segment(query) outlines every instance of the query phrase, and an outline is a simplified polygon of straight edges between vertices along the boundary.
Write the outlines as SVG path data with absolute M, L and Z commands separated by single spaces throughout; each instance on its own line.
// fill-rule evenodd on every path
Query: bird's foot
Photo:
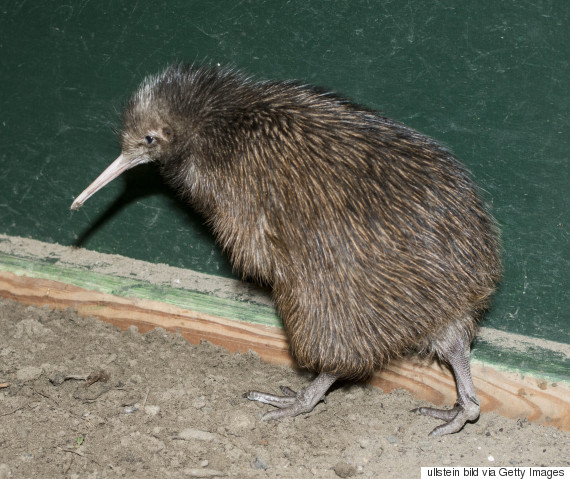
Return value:
M 269 404 L 278 408 L 265 414 L 261 419 L 265 421 L 297 416 L 297 415 L 310 412 L 324 397 L 326 392 L 336 379 L 336 376 L 325 373 L 321 373 L 313 382 L 306 387 L 296 392 L 285 386 L 280 386 L 283 396 L 274 395 L 257 391 L 249 391 L 243 394 L 243 397 L 251 400 Z
M 297 393 L 286 386 L 280 386 L 283 396 L 274 395 L 257 391 L 249 391 L 244 393 L 243 397 L 253 401 L 257 401 L 280 408 L 269 412 L 263 415 L 262 420 L 266 421 L 271 420 L 280 419 L 286 417 L 291 417 L 312 411 L 315 406 L 322 398 L 316 398 L 307 396 L 305 387 Z
M 439 436 L 458 432 L 466 423 L 475 421 L 480 416 L 480 407 L 476 399 L 474 398 L 463 405 L 458 403 L 451 409 L 447 410 L 428 407 L 421 407 L 413 410 L 412 412 L 417 412 L 421 414 L 446 421 L 446 423 L 439 426 L 430 432 L 429 436 Z

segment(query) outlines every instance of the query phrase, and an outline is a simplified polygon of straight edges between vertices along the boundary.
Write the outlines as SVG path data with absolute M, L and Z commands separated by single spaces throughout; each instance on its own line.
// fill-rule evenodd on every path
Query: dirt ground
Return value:
M 385 394 L 380 389 L 361 384 L 336 386 L 311 414 L 277 422 L 261 422 L 260 415 L 271 407 L 242 399 L 242 393 L 249 389 L 276 391 L 282 383 L 300 389 L 312 376 L 286 368 L 263 364 L 255 354 L 233 354 L 209 344 L 191 345 L 182 338 L 159 329 L 142 335 L 133 327 L 124 332 L 93 318 L 82 318 L 70 309 L 63 311 L 29 307 L 10 301 L 0 301 L 0 479 L 39 477 L 99 478 L 114 477 L 225 477 L 252 478 L 419 477 L 421 466 L 570 466 L 570 433 L 484 413 L 475 424 L 468 424 L 459 434 L 431 439 L 428 434 L 438 421 L 409 412 L 420 404 L 403 390 Z

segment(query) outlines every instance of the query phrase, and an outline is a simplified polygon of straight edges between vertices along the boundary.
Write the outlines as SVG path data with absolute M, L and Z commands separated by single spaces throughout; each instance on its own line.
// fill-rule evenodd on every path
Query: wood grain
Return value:
M 0 296 L 31 305 L 47 305 L 52 308 L 75 308 L 82 316 L 92 316 L 115 325 L 124 330 L 133 324 L 143 333 L 158 327 L 180 334 L 192 343 L 198 343 L 203 339 L 225 348 L 232 352 L 256 351 L 263 360 L 273 363 L 293 365 L 293 361 L 288 352 L 286 335 L 280 328 L 229 319 L 186 309 L 159 301 L 134 298 L 127 298 L 89 290 L 61 282 L 0 271 Z M 553 384 L 541 379 L 497 370 L 476 362 L 471 367 L 483 412 L 495 411 L 502 415 L 513 418 L 525 418 L 530 421 L 570 431 L 570 387 L 567 383 Z M 395 361 L 371 379 L 372 383 L 387 392 L 393 389 L 402 388 L 408 390 L 418 399 L 424 399 L 436 404 L 452 405 L 456 397 L 455 384 L 451 373 L 436 363 L 426 364 L 411 361 Z

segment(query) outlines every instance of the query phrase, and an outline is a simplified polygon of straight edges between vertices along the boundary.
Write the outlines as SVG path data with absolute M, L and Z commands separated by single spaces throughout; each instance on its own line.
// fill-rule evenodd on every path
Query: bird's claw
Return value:
M 314 401 L 315 398 L 305 395 L 306 389 L 301 389 L 298 393 L 286 386 L 279 387 L 284 395 L 279 396 L 257 391 L 248 391 L 242 397 L 252 400 L 257 401 L 277 407 L 278 409 L 270 411 L 263 415 L 262 420 L 266 421 L 271 420 L 280 419 L 286 417 L 293 417 L 303 413 L 307 413 L 313 410 L 314 406 L 321 400 Z
M 467 422 L 473 422 L 479 417 L 480 409 L 478 402 L 472 400 L 465 405 L 456 403 L 453 408 L 447 410 L 428 407 L 422 407 L 414 409 L 411 411 L 427 416 L 433 417 L 447 422 L 432 430 L 429 435 L 432 436 L 439 436 L 459 432 Z
M 334 375 L 325 373 L 321 373 L 315 380 L 306 387 L 297 392 L 286 386 L 280 386 L 283 396 L 274 395 L 257 391 L 249 391 L 243 394 L 243 397 L 247 399 L 257 401 L 277 407 L 278 409 L 265 414 L 262 419 L 264 421 L 296 416 L 300 414 L 311 412 L 319 402 L 324 399 L 326 392 L 336 379 Z

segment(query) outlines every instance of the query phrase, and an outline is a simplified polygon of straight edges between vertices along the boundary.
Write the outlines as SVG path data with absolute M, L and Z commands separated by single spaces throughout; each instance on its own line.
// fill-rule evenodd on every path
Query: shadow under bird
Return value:
M 204 214 L 236 270 L 271 287 L 273 299 L 288 333 L 291 353 L 299 365 L 319 373 L 314 381 L 298 392 L 282 386 L 282 396 L 253 391 L 243 394 L 246 398 L 276 406 L 263 419 L 277 419 L 312 411 L 337 379 L 363 380 L 390 360 L 411 353 L 435 357 L 452 367 L 459 398 L 452 409 L 418 408 L 419 413 L 445 421 L 431 435 L 452 434 L 479 417 L 480 407 L 470 373 L 470 347 L 480 318 L 501 275 L 498 230 L 467 170 L 451 153 L 430 138 L 347 99 L 318 88 L 291 82 L 258 81 L 225 67 L 175 65 L 146 78 L 123 109 L 122 154 L 74 201 L 70 209 L 78 209 L 90 196 L 125 171 L 143 163 L 157 163 L 163 176 L 192 206 Z

